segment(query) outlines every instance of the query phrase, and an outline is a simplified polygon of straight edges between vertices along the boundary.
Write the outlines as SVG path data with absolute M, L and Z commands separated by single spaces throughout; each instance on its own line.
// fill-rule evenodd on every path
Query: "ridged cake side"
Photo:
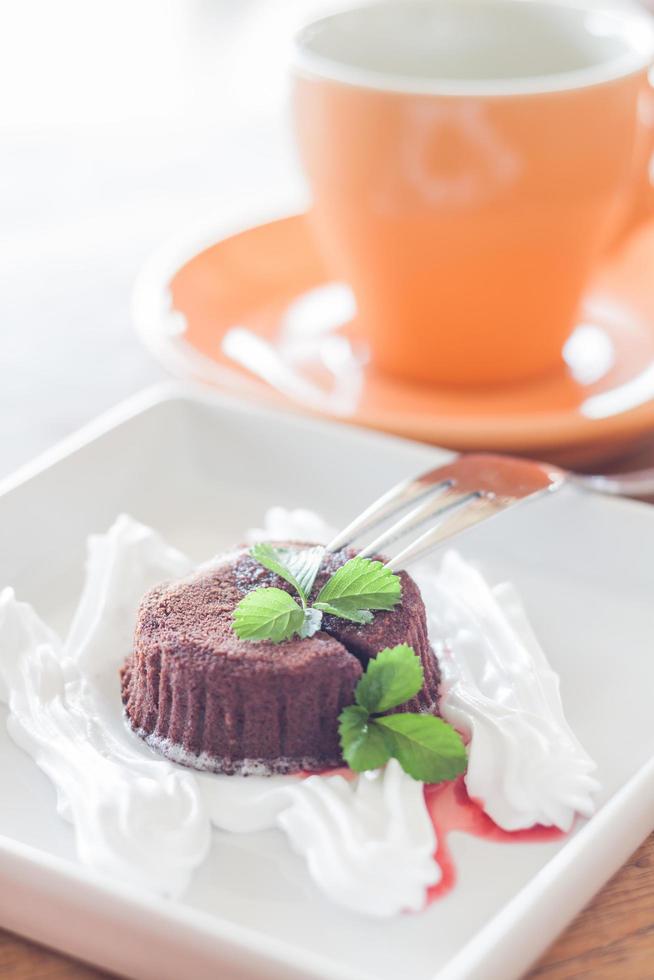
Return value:
M 246 670 L 229 658 L 215 657 L 216 662 L 207 666 L 203 658 L 181 657 L 175 652 L 137 645 L 122 675 L 123 702 L 130 724 L 143 739 L 174 761 L 215 772 L 267 773 L 332 767 L 342 763 L 336 722 L 343 707 L 352 702 L 361 666 L 339 643 L 328 637 L 315 637 L 302 665 L 257 664 Z

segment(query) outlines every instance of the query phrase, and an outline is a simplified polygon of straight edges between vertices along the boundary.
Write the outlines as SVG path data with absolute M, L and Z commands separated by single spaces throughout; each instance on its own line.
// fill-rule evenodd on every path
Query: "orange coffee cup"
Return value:
M 592 270 L 643 197 L 654 124 L 648 70 L 654 59 L 654 20 L 634 7 L 532 0 L 396 0 L 335 13 L 306 27 L 297 38 L 294 72 L 294 107 L 300 151 L 313 193 L 312 221 L 331 270 L 351 283 L 375 367 L 403 378 L 432 383 L 481 384 L 527 378 L 556 368 Z

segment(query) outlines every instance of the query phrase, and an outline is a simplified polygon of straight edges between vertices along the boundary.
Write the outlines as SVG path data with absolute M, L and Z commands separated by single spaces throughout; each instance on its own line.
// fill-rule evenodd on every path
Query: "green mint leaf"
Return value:
M 325 550 L 323 546 L 317 546 L 305 549 L 278 548 L 266 542 L 262 542 L 253 546 L 249 553 L 257 562 L 283 579 L 295 588 L 304 603 L 306 603 L 320 566 Z
M 460 735 L 442 719 L 426 714 L 400 713 L 375 719 L 375 724 L 383 730 L 391 756 L 397 759 L 405 771 L 415 779 L 423 782 L 434 783 L 453 779 L 465 770 L 467 761 L 466 750 Z
M 339 716 L 339 730 L 342 753 L 350 768 L 358 772 L 379 768 L 392 757 L 397 759 L 405 772 L 418 781 L 436 783 L 453 779 L 465 770 L 467 762 L 466 750 L 460 735 L 441 719 L 429 714 L 405 713 L 372 717 L 377 713 L 405 703 L 421 689 L 423 682 L 422 666 L 413 649 L 405 643 L 382 651 L 368 663 L 365 674 L 360 678 L 355 691 L 356 704 L 346 707 Z
M 316 598 L 316 603 L 326 603 L 347 611 L 367 609 L 372 610 L 386 610 L 391 609 L 400 602 L 402 592 L 400 578 L 380 561 L 358 557 L 349 560 L 335 572 L 323 587 Z
M 305 613 L 291 595 L 279 588 L 259 588 L 245 595 L 235 608 L 233 615 L 233 630 L 240 639 L 255 640 L 270 640 L 276 643 L 288 639 L 301 630 L 305 621 Z
M 304 611 L 304 621 L 298 635 L 302 638 L 307 638 L 312 636 L 321 628 L 322 618 L 322 612 L 314 608 L 306 608 Z
M 421 690 L 424 680 L 423 669 L 419 658 L 408 644 L 401 644 L 391 648 L 385 648 L 369 661 L 365 673 L 358 682 L 355 693 L 356 702 L 371 714 L 383 712 L 405 703 L 413 697 Z
M 390 754 L 384 731 L 377 726 L 375 722 L 370 719 L 366 710 L 358 705 L 352 705 L 343 709 L 339 717 L 339 733 L 343 756 L 348 765 L 353 771 L 360 772 L 381 767 L 389 760 Z
M 363 609 L 351 609 L 346 606 L 339 605 L 337 601 L 333 604 L 322 602 L 315 602 L 313 608 L 338 617 L 344 619 L 361 624 L 367 624 L 371 622 L 373 618 L 372 614 L 369 610 Z
M 310 594 L 325 553 L 325 546 L 319 545 L 313 547 L 299 550 L 289 549 L 279 549 L 285 559 L 285 567 L 294 575 L 307 601 Z

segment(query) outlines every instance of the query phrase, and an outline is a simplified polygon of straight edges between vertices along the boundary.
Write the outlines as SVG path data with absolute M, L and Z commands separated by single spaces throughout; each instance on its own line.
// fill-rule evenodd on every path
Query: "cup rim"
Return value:
M 321 79 L 353 87 L 398 94 L 457 97 L 508 97 L 562 92 L 602 85 L 646 71 L 654 66 L 654 17 L 643 8 L 619 5 L 613 2 L 599 4 L 594 0 L 514 0 L 482 0 L 486 4 L 555 7 L 611 17 L 622 23 L 631 22 L 638 33 L 639 43 L 624 53 L 595 64 L 557 73 L 510 78 L 462 79 L 410 76 L 394 72 L 384 72 L 344 63 L 336 58 L 317 54 L 309 49 L 310 37 L 314 29 L 325 22 L 351 13 L 383 8 L 398 8 L 402 6 L 429 6 L 430 0 L 375 0 L 371 3 L 356 3 L 313 19 L 298 30 L 294 37 L 291 67 L 295 75 Z M 460 7 L 480 0 L 433 0 L 433 6 L 440 4 Z

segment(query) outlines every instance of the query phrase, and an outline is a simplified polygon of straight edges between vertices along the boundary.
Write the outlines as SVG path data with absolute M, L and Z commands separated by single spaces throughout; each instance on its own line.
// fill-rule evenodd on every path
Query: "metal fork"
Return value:
M 573 474 L 545 463 L 492 454 L 468 454 L 459 456 L 451 462 L 399 483 L 367 508 L 328 544 L 327 551 L 335 551 L 347 546 L 354 546 L 361 557 L 388 552 L 388 545 L 400 546 L 410 539 L 386 564 L 392 569 L 400 568 L 424 556 L 445 540 L 523 501 L 554 492 L 568 481 L 592 491 L 610 495 L 643 496 L 654 493 L 654 469 L 612 477 Z M 363 544 L 366 536 L 378 532 L 370 542 Z

